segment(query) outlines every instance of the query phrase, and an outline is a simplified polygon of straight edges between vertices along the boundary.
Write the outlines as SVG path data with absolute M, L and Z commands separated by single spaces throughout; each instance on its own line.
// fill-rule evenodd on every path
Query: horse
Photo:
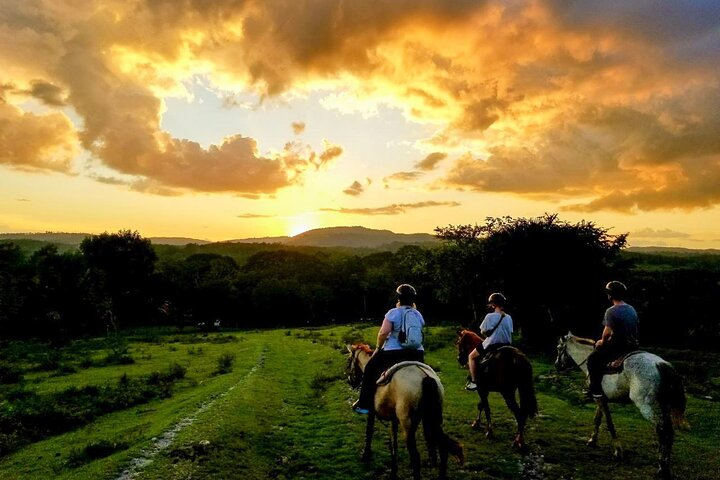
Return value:
M 498 349 L 493 360 L 493 367 L 490 372 L 486 374 L 480 373 L 477 391 L 480 398 L 478 405 L 478 414 L 471 427 L 478 430 L 482 425 L 481 414 L 484 410 L 486 418 L 485 433 L 488 439 L 493 438 L 494 434 L 488 398 L 489 392 L 500 392 L 508 407 L 516 418 L 517 430 L 513 443 L 513 447 L 521 450 L 525 449 L 524 431 L 527 419 L 535 416 L 538 411 L 537 402 L 534 391 L 532 366 L 526 356 L 516 348 L 507 346 Z M 469 354 L 482 342 L 482 338 L 470 330 L 461 330 L 456 344 L 458 348 L 458 361 L 461 366 L 467 367 Z M 516 399 L 516 390 L 519 397 L 519 405 Z
M 414 479 L 420 480 L 420 459 L 415 436 L 418 426 L 422 423 L 431 462 L 436 464 L 438 449 L 440 455 L 439 478 L 446 479 L 448 454 L 453 454 L 461 464 L 464 459 L 462 446 L 443 432 L 442 423 L 444 390 L 441 382 L 437 375 L 429 366 L 412 361 L 410 365 L 397 369 L 388 383 L 378 385 L 374 400 L 374 407 L 368 415 L 362 460 L 368 462 L 371 458 L 371 444 L 375 418 L 391 421 L 391 478 L 397 478 L 398 438 L 398 427 L 402 431 L 410 457 L 410 461 Z M 349 383 L 354 389 L 360 386 L 364 369 L 372 354 L 370 347 L 365 344 L 347 345 L 349 355 L 346 371 Z
M 623 368 L 620 373 L 605 374 L 601 384 L 606 397 L 598 400 L 594 420 L 594 430 L 587 443 L 590 446 L 597 446 L 598 433 L 604 413 L 606 419 L 607 427 L 612 439 L 613 453 L 618 460 L 623 457 L 623 448 L 614 426 L 607 402 L 632 401 L 641 412 L 642 416 L 654 424 L 659 444 L 659 467 L 658 474 L 663 478 L 671 478 L 670 460 L 674 436 L 673 426 L 680 428 L 689 428 L 684 415 L 686 399 L 682 380 L 670 363 L 658 356 L 647 352 L 635 352 L 624 359 Z M 559 339 L 555 364 L 558 371 L 567 368 L 574 362 L 587 376 L 586 362 L 595 345 L 594 340 L 578 337 L 570 333 Z

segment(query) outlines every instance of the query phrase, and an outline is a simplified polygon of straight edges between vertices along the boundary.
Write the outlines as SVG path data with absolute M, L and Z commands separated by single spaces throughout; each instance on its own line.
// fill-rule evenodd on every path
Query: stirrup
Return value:
M 464 389 L 468 391 L 476 391 L 477 389 L 477 384 L 471 380 L 468 380 L 465 385 Z

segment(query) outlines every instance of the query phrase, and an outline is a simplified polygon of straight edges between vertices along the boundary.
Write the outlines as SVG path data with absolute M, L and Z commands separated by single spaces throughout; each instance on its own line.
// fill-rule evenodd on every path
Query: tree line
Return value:
M 226 327 L 250 328 L 310 326 L 363 321 L 377 325 L 387 309 L 393 305 L 396 284 L 412 283 L 419 292 L 418 306 L 430 322 L 450 322 L 466 326 L 477 325 L 485 315 L 487 294 L 498 290 L 505 293 L 522 342 L 529 348 L 550 348 L 557 334 L 571 330 L 579 335 L 598 336 L 603 312 L 608 305 L 602 286 L 610 279 L 622 280 L 630 289 L 630 300 L 640 312 L 643 341 L 676 346 L 713 346 L 720 337 L 716 298 L 720 298 L 720 256 L 687 262 L 624 252 L 627 235 L 615 235 L 591 222 L 567 223 L 550 214 L 535 218 L 488 218 L 481 224 L 440 227 L 435 230 L 442 243 L 437 247 L 404 246 L 394 252 L 355 253 L 328 249 L 305 250 L 295 247 L 257 248 L 241 262 L 230 255 L 205 251 L 182 255 L 182 247 L 158 249 L 135 231 L 123 231 L 86 237 L 77 251 L 61 252 L 52 244 L 26 255 L 14 242 L 0 242 L 0 335 L 4 338 L 43 337 L 54 340 L 101 333 L 121 328 L 151 325 L 174 325 L 181 328 L 217 322 Z

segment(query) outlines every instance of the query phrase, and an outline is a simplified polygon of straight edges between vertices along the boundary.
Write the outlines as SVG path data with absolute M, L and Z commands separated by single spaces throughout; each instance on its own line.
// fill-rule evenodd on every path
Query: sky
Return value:
M 308 229 L 352 225 L 410 233 L 431 232 L 438 226 L 483 223 L 486 217 L 535 217 L 554 212 L 567 222 L 590 221 L 614 234 L 629 233 L 629 244 L 720 248 L 720 3 L 713 1 L 655 1 L 305 0 L 0 0 L 0 232 L 99 232 L 132 229 L 146 236 L 182 236 L 212 240 L 297 234 Z

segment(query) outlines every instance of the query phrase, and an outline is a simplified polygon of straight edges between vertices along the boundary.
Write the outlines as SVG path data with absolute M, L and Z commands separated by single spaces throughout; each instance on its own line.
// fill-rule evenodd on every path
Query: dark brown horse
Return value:
M 482 426 L 481 419 L 481 412 L 485 412 L 486 420 L 485 430 L 487 438 L 493 438 L 493 428 L 488 400 L 488 392 L 499 392 L 514 415 L 517 423 L 517 432 L 513 443 L 514 447 L 521 449 L 525 448 L 524 439 L 524 429 L 528 418 L 534 417 L 537 413 L 537 403 L 534 391 L 532 367 L 526 356 L 514 347 L 504 347 L 495 352 L 490 370 L 486 373 L 479 367 L 478 390 L 479 398 L 477 418 L 472 422 L 472 427 L 478 429 Z M 482 341 L 481 337 L 469 330 L 461 330 L 456 344 L 458 348 L 458 361 L 462 367 L 467 366 L 469 354 Z M 519 405 L 516 399 L 515 391 L 519 393 Z
M 463 462 L 463 450 L 461 445 L 444 433 L 442 426 L 442 416 L 444 392 L 440 379 L 429 366 L 415 362 L 403 362 L 409 365 L 396 370 L 389 382 L 378 386 L 375 394 L 374 407 L 368 416 L 363 461 L 369 461 L 371 457 L 371 444 L 375 418 L 391 421 L 391 478 L 397 478 L 398 436 L 398 429 L 402 430 L 410 457 L 414 479 L 420 479 L 420 459 L 415 436 L 418 426 L 422 422 L 431 462 L 436 463 L 438 450 L 440 455 L 439 478 L 443 479 L 447 477 L 447 462 L 449 452 L 457 457 L 459 461 Z M 349 354 L 347 369 L 348 380 L 351 386 L 356 387 L 360 385 L 363 372 L 372 352 L 368 346 L 363 344 L 348 345 Z

